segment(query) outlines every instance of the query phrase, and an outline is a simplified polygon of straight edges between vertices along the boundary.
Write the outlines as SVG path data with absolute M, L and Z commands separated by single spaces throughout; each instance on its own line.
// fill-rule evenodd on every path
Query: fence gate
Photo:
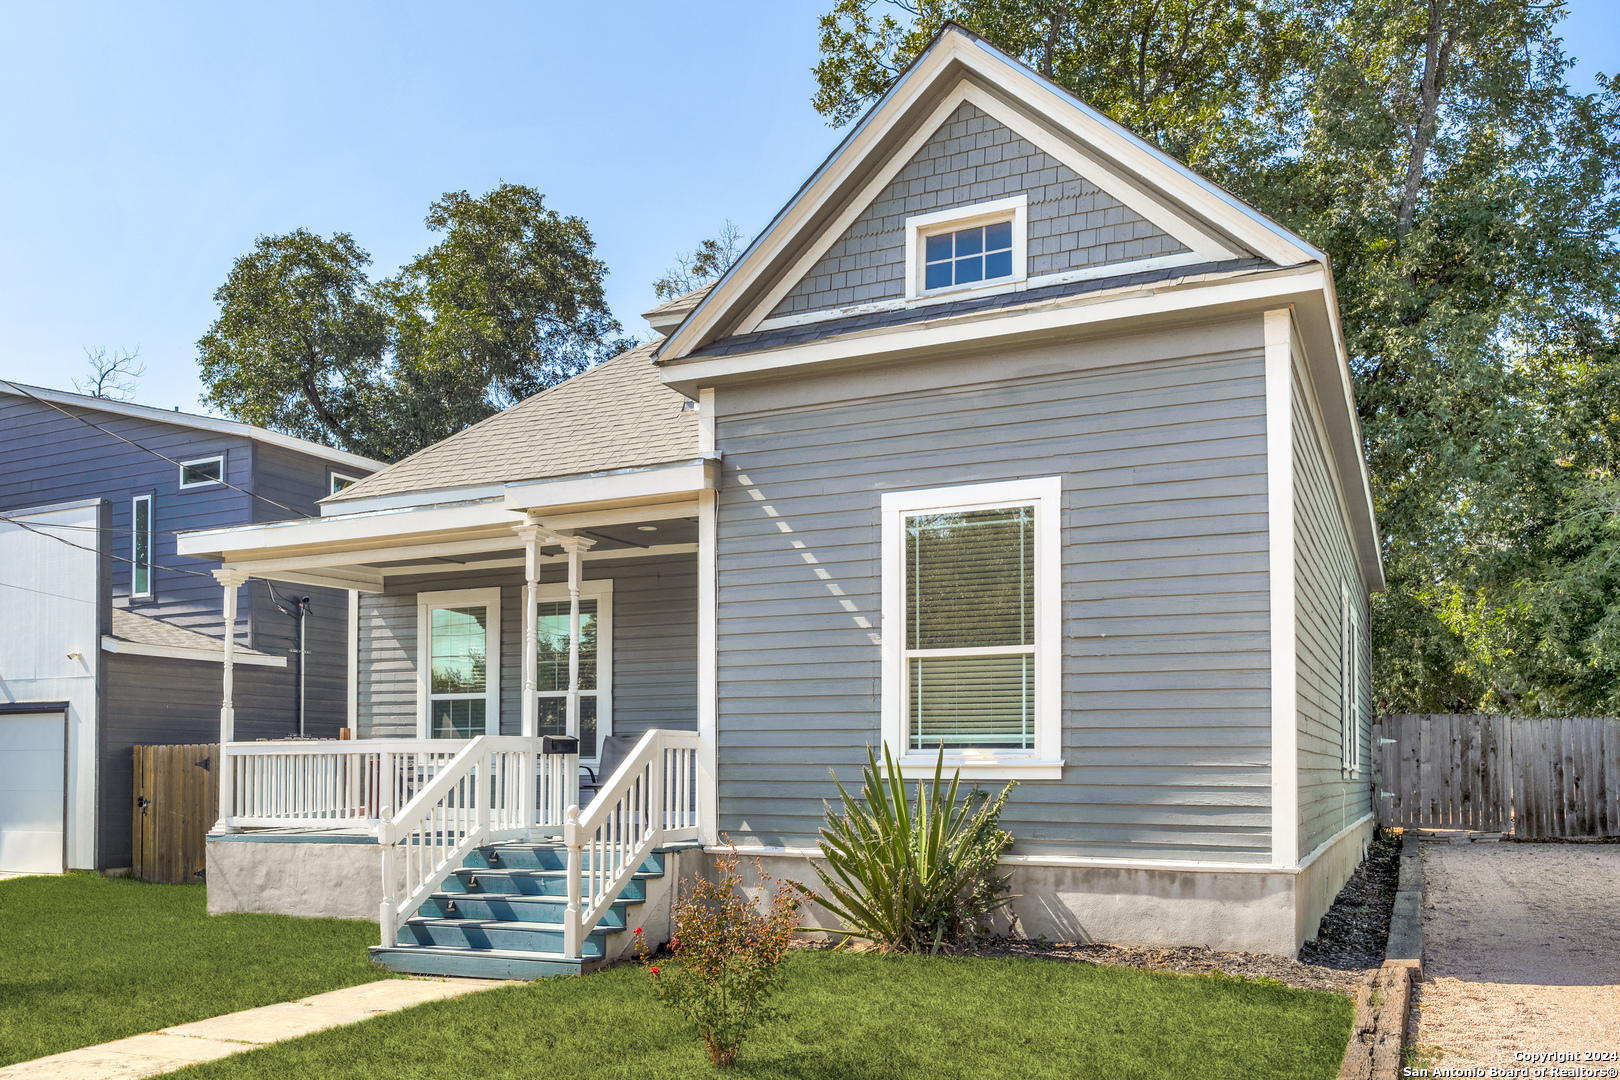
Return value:
M 133 748 L 134 792 L 132 875 L 146 881 L 175 883 L 200 882 L 205 865 L 205 835 L 218 817 L 217 744 L 139 745 Z
M 1397 714 L 1382 717 L 1373 729 L 1381 825 L 1500 832 L 1528 839 L 1620 836 L 1620 721 L 1608 717 L 1526 718 L 1479 714 Z

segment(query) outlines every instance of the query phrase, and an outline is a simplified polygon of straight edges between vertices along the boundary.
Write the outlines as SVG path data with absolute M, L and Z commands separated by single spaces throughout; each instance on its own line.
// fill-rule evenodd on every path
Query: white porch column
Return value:
M 583 552 L 594 545 L 594 541 L 587 538 L 570 535 L 558 538 L 567 556 L 570 605 L 569 687 L 566 700 L 566 734 L 577 738 L 580 734 L 579 701 L 579 651 L 581 622 L 580 601 Z
M 217 760 L 220 812 L 214 832 L 231 832 L 230 820 L 234 807 L 234 767 L 228 756 L 228 744 L 234 740 L 234 651 L 239 587 L 249 579 L 247 573 L 228 567 L 212 571 L 223 590 L 223 619 L 224 623 L 222 704 L 220 712 L 220 730 Z
M 537 737 L 538 625 L 537 609 L 538 601 L 538 582 L 540 562 L 541 530 L 533 525 L 516 526 L 515 530 L 523 541 L 525 554 L 524 625 L 522 668 L 523 697 L 521 707 L 521 733 L 526 739 Z
M 697 646 L 698 650 L 697 708 L 699 741 L 697 760 L 697 805 L 700 841 L 708 846 L 718 843 L 717 808 L 718 755 L 717 750 L 718 716 L 717 626 L 718 608 L 717 572 L 718 490 L 707 490 L 699 493 Z M 718 456 L 716 429 L 715 391 L 711 388 L 700 390 L 700 451 L 705 457 Z

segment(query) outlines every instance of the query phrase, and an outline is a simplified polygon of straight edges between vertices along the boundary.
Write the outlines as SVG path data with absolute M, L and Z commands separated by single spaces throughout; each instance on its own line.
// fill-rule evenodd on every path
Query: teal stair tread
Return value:
M 495 867 L 473 867 L 464 865 L 453 870 L 454 874 L 501 874 L 532 877 L 565 877 L 568 871 L 563 868 L 517 868 Z M 632 875 L 632 879 L 655 879 L 664 876 L 662 871 L 637 871 Z
M 404 925 L 455 928 L 466 928 L 503 931 L 534 931 L 552 933 L 560 933 L 560 924 L 502 920 L 449 918 L 422 916 L 412 916 Z M 605 936 L 625 931 L 624 927 L 604 927 L 599 924 L 590 931 L 591 936 Z
M 536 904 L 549 907 L 566 906 L 567 896 L 526 893 L 488 892 L 483 891 L 468 892 L 444 891 L 431 894 L 429 899 L 441 901 L 467 902 L 496 901 L 513 902 L 527 905 Z M 642 899 L 621 897 L 611 902 L 614 907 L 625 907 L 646 902 Z
M 475 950 L 426 945 L 397 945 L 389 947 L 373 946 L 369 949 L 373 959 L 391 970 L 407 973 L 498 979 L 526 979 L 567 974 L 577 974 L 600 964 L 598 957 L 570 958 L 557 953 L 488 949 Z

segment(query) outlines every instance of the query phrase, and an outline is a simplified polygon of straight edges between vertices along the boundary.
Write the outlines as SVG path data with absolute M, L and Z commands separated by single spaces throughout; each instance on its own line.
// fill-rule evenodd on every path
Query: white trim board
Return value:
M 1227 873 L 1296 876 L 1308 867 L 1309 863 L 1296 866 L 1282 866 L 1265 863 L 1132 858 L 1034 855 L 1004 855 L 998 858 L 998 865 L 1011 867 L 1026 866 L 1036 867 L 1083 868 L 1162 871 L 1166 872 Z M 774 856 L 818 859 L 825 858 L 819 847 L 790 847 L 786 846 L 705 844 L 705 853 L 728 854 L 734 851 L 742 856 Z M 1326 848 L 1326 843 L 1313 857 Z
M 1270 772 L 1272 862 L 1281 865 L 1296 865 L 1299 855 L 1297 645 L 1297 627 L 1294 477 L 1292 434 L 1292 403 L 1294 332 L 1291 309 L 1283 308 L 1264 313 L 1265 357 L 1267 488 L 1271 679 L 1270 700 L 1271 721 Z
M 128 641 L 104 635 L 101 639 L 101 647 L 104 652 L 133 656 L 144 656 L 223 663 L 223 648 L 219 651 L 169 647 Z M 287 668 L 287 658 L 246 651 L 239 647 L 233 650 L 233 664 L 279 668 Z

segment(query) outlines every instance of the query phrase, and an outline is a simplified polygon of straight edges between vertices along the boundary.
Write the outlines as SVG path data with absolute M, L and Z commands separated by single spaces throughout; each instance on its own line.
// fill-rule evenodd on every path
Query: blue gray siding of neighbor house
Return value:
M 1296 369 L 1292 393 L 1296 557 L 1299 838 L 1299 856 L 1304 856 L 1373 809 L 1370 733 L 1371 712 L 1368 596 L 1359 571 L 1339 493 L 1312 415 L 1319 411 Z M 1342 769 L 1341 605 L 1344 585 L 1349 587 L 1351 604 L 1360 612 L 1361 645 L 1359 652 L 1360 714 L 1357 721 L 1360 774 L 1347 776 Z M 1353 473 L 1344 478 L 1345 497 L 1359 497 L 1359 477 Z
M 0 513 L 82 498 L 106 499 L 105 529 L 99 543 L 108 556 L 108 603 L 216 638 L 223 636 L 222 590 L 209 573 L 214 564 L 177 555 L 174 533 L 319 514 L 317 502 L 329 489 L 331 466 L 323 459 L 239 435 L 75 405 L 65 407 L 138 446 L 78 421 L 44 403 L 0 392 Z M 103 653 L 102 707 L 98 725 L 98 794 L 97 861 L 100 868 L 129 865 L 133 745 L 217 741 L 222 680 L 218 662 Z M 252 581 L 239 594 L 238 641 L 252 649 L 289 659 L 286 669 L 238 667 L 236 674 L 237 734 L 248 739 L 296 734 L 295 622 L 276 607 L 265 581 Z M 347 595 L 340 590 L 277 586 L 285 600 L 310 595 L 313 613 L 306 626 L 308 670 L 306 733 L 331 738 L 346 721 Z M 151 596 L 131 597 L 133 498 L 152 496 L 154 537 Z M 225 484 L 181 489 L 178 467 L 140 447 L 181 462 L 223 455 Z
M 1063 489 L 1063 776 L 1023 782 L 1003 816 L 1020 853 L 1264 863 L 1270 861 L 1270 688 L 1267 485 L 1262 324 L 1258 317 L 1108 340 L 717 390 L 717 441 L 726 465 L 718 518 L 718 731 L 720 828 L 739 842 L 792 846 L 812 844 L 833 790 L 829 767 L 848 785 L 880 736 L 880 647 L 840 600 L 876 626 L 880 611 L 880 497 L 886 492 L 1059 474 Z M 800 540 L 843 593 L 835 597 L 789 541 Z
M 586 562 L 585 580 L 613 579 L 613 721 L 615 735 L 637 735 L 653 727 L 695 730 L 697 718 L 697 568 L 694 554 Z M 523 572 L 514 568 L 478 573 L 391 578 L 385 593 L 360 596 L 358 720 L 360 738 L 415 737 L 417 728 L 417 594 L 421 591 L 501 588 L 500 730 L 504 735 L 521 733 Z M 566 569 L 558 563 L 542 567 L 542 584 L 566 581 Z
M 963 103 L 914 156 L 886 188 L 770 313 L 778 317 L 897 298 L 904 295 L 906 217 L 1019 194 L 1029 196 L 1027 274 L 1035 276 L 1188 251 L 1181 243 L 970 103 Z

